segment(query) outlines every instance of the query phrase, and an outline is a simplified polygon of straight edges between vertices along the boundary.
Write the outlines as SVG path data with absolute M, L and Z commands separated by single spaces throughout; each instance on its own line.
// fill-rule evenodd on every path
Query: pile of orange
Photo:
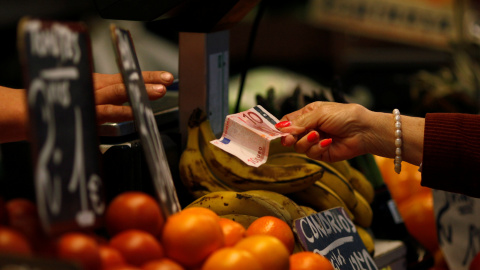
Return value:
M 421 173 L 418 171 L 419 167 L 405 162 L 402 163 L 402 169 L 399 175 L 394 170 L 394 164 L 392 159 L 376 156 L 374 156 L 382 176 L 385 182 L 410 234 L 424 247 L 435 256 L 436 265 L 444 264 L 443 255 L 439 247 L 437 236 L 437 231 L 434 214 L 433 205 L 433 197 L 431 189 L 421 185 Z
M 330 261 L 321 255 L 311 252 L 293 252 L 295 245 L 295 237 L 289 225 L 284 221 L 272 216 L 260 217 L 245 229 L 240 223 L 219 216 L 208 208 L 190 207 L 172 215 L 165 220 L 156 200 L 143 192 L 125 192 L 116 197 L 108 206 L 105 215 L 106 236 L 90 232 L 70 232 L 54 237 L 34 236 L 33 232 L 41 231 L 37 214 L 32 210 L 34 205 L 23 199 L 19 202 L 0 202 L 0 213 L 4 213 L 0 221 L 0 252 L 28 256 L 41 256 L 70 261 L 80 264 L 84 269 L 95 270 L 217 270 L 238 270 L 249 269 L 268 270 L 272 269 L 281 270 L 333 270 Z M 38 250 L 48 250 L 42 253 Z

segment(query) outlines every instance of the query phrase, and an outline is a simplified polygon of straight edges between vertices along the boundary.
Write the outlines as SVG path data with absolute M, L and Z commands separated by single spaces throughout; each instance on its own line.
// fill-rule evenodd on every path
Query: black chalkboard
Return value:
M 45 230 L 50 233 L 57 233 L 78 228 L 89 228 L 97 226 L 105 208 L 102 180 L 100 176 L 99 151 L 96 124 L 90 41 L 85 27 L 82 23 L 50 21 L 25 18 L 19 24 L 18 38 L 19 50 L 24 72 L 24 83 L 27 90 L 27 95 L 32 146 L 37 207 Z
M 140 67 L 136 55 L 133 42 L 129 31 L 112 25 L 111 30 L 112 39 L 114 46 L 118 65 L 122 75 L 134 116 L 134 121 L 145 155 L 146 161 L 152 177 L 158 198 L 164 214 L 166 217 L 181 210 L 171 173 L 161 139 L 157 125 L 153 114 Z
M 362 269 L 377 270 L 378 268 L 373 259 L 370 255 L 357 232 L 356 226 L 342 207 L 337 207 L 310 215 L 296 220 L 294 225 L 298 238 L 305 250 L 311 251 L 322 255 L 329 259 L 335 269 L 350 270 Z

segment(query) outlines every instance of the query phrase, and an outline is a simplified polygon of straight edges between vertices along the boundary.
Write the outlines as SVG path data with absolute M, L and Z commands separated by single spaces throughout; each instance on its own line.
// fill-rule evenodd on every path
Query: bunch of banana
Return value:
M 211 129 L 210 122 L 205 118 L 204 113 L 200 110 L 195 110 L 191 115 L 188 127 L 188 134 L 187 145 L 179 160 L 179 171 L 181 181 L 193 197 L 198 198 L 213 191 L 232 190 L 238 191 L 243 190 L 261 189 L 269 190 L 284 194 L 294 192 L 306 188 L 322 177 L 324 169 L 314 164 L 291 164 L 284 162 L 280 165 L 269 164 L 265 164 L 257 168 L 246 165 L 243 161 L 210 143 L 211 140 L 216 139 Z
M 210 143 L 210 141 L 216 139 L 208 120 L 200 123 L 200 128 L 202 136 L 203 153 L 206 161 L 214 175 L 218 177 L 221 181 L 234 188 L 241 190 L 250 190 L 257 189 L 274 191 L 280 193 L 285 194 L 305 189 L 322 176 L 324 172 L 322 168 L 313 164 L 297 164 L 285 163 L 281 165 L 273 164 L 264 164 L 258 167 L 253 167 L 246 164 L 241 160 Z
M 186 149 L 183 151 L 179 161 L 179 175 L 183 184 L 194 198 L 198 198 L 211 192 L 217 191 L 234 190 L 222 182 L 212 174 L 201 152 L 199 142 L 199 137 L 200 131 L 198 121 L 201 116 L 201 112 L 196 110 L 189 120 L 187 144 Z
M 269 156 L 269 162 L 273 163 L 277 163 L 283 160 L 286 160 L 294 164 L 301 164 L 303 163 L 316 164 L 321 167 L 325 170 L 322 177 L 316 181 L 322 183 L 329 188 L 341 198 L 347 207 L 349 209 L 353 209 L 357 204 L 357 200 L 353 192 L 354 190 L 348 180 L 336 169 L 329 163 L 308 158 L 306 155 L 297 153 L 280 153 Z
M 193 207 L 203 207 L 211 210 L 221 216 L 233 219 L 243 224 L 250 224 L 256 218 L 264 216 L 273 216 L 283 220 L 293 228 L 293 224 L 295 219 L 307 216 L 304 210 L 289 198 L 281 194 L 275 192 L 264 190 L 251 190 L 249 191 L 222 191 L 212 192 L 201 197 L 189 204 L 186 208 Z
M 270 156 L 267 163 L 276 164 L 280 164 L 285 161 L 296 164 L 308 163 L 320 166 L 325 170 L 323 176 L 319 179 L 311 186 L 306 189 L 289 194 L 296 202 L 310 206 L 317 211 L 322 211 L 330 208 L 339 207 L 343 207 L 352 220 L 359 225 L 366 228 L 370 226 L 373 218 L 373 214 L 370 205 L 374 197 L 374 190 L 372 185 L 365 177 L 362 173 L 349 165 L 348 161 L 330 163 L 312 159 L 303 154 L 282 152 L 284 153 L 276 153 Z

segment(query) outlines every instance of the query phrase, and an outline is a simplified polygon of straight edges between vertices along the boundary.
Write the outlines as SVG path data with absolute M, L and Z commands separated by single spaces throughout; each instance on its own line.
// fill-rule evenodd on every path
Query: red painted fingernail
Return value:
M 280 128 L 282 128 L 287 127 L 291 125 L 291 122 L 289 121 L 284 121 L 277 123 L 275 126 L 275 127 Z
M 317 141 L 319 137 L 317 132 L 314 131 L 312 132 L 309 134 L 308 134 L 307 138 L 308 142 L 313 143 Z
M 320 142 L 320 146 L 323 147 L 323 148 L 328 146 L 332 143 L 332 139 L 330 137 L 329 139 L 325 139 L 321 141 Z

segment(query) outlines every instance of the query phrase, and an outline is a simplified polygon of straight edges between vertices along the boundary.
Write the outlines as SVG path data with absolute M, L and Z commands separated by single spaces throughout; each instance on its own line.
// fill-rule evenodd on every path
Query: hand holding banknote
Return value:
M 250 166 L 257 167 L 265 163 L 267 159 L 271 140 L 281 137 L 289 134 L 281 132 L 274 126 L 280 121 L 269 113 L 262 106 L 258 105 L 246 111 L 234 114 L 228 115 L 225 121 L 223 134 L 220 139 L 211 141 L 211 143 L 231 154 L 236 156 Z

